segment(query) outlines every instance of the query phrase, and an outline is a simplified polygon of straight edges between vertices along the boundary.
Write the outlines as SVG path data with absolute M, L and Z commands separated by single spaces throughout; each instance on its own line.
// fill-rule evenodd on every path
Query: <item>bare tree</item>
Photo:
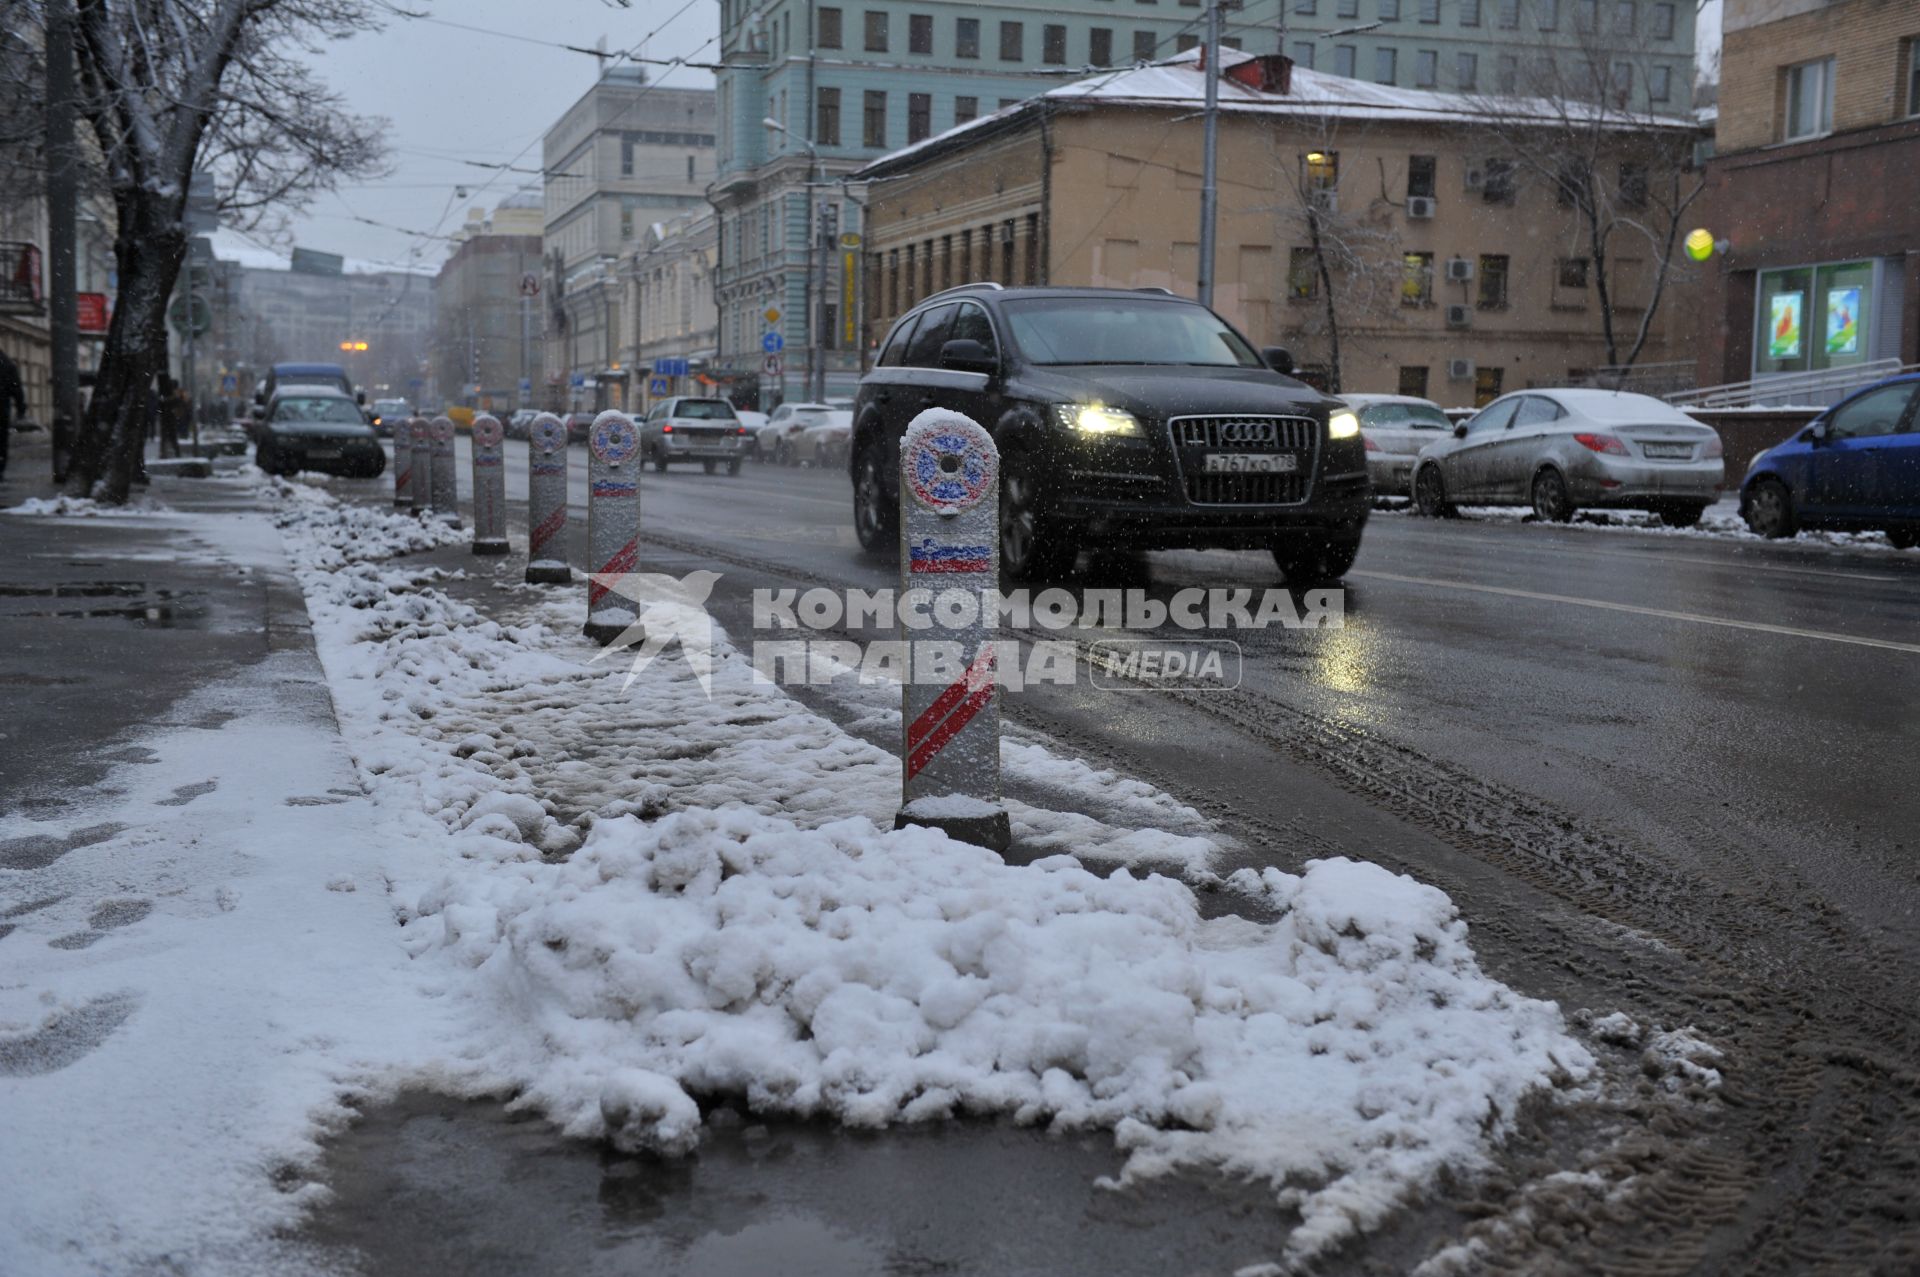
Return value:
M 71 494 L 124 502 L 143 440 L 148 390 L 165 360 L 165 308 L 186 252 L 188 236 L 184 221 L 190 184 L 196 169 L 213 172 L 219 212 L 244 228 L 287 213 L 345 176 L 372 173 L 380 162 L 381 122 L 357 117 L 310 70 L 317 43 L 377 26 L 381 10 L 370 0 L 77 0 L 76 51 L 81 113 L 95 135 L 117 214 L 118 295 L 91 404 L 76 443 L 68 480 Z

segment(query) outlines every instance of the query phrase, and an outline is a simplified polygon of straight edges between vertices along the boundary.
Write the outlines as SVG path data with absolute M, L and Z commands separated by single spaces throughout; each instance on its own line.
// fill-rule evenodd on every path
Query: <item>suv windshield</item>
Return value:
M 285 421 L 363 424 L 363 418 L 357 405 L 348 399 L 332 397 L 284 398 L 277 401 L 273 415 L 275 421 Z
M 1363 425 L 1370 427 L 1445 430 L 1451 428 L 1451 422 L 1438 407 L 1426 404 L 1389 402 L 1369 405 L 1363 408 L 1360 415 Z
M 736 420 L 735 414 L 731 405 L 722 400 L 682 400 L 674 406 L 671 415 L 676 418 L 700 420 Z
M 1211 312 L 1197 305 L 1163 301 L 1081 297 L 1011 300 L 1003 306 L 1014 339 L 1033 363 L 1043 365 L 1189 365 L 1262 367 L 1258 354 Z

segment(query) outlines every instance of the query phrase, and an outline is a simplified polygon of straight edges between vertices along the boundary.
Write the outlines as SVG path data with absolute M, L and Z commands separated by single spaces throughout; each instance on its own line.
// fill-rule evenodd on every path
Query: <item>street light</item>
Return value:
M 820 184 L 820 163 L 816 147 L 812 142 L 795 134 L 782 123 L 771 117 L 765 117 L 762 122 L 764 127 L 781 134 L 804 148 L 810 163 L 807 194 L 806 241 L 807 246 L 805 319 L 809 372 L 809 394 L 815 402 L 824 400 L 824 351 L 819 340 L 820 326 L 816 308 L 824 295 L 824 287 L 816 289 L 816 258 L 825 259 L 815 250 L 821 232 L 816 222 L 818 215 L 814 202 L 814 191 Z M 784 400 L 784 368 L 782 374 L 782 396 Z

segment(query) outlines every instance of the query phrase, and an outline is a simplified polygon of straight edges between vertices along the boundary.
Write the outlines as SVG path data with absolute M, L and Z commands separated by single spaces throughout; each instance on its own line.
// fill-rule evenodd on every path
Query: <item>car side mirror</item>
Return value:
M 1819 419 L 1810 424 L 1807 428 L 1805 436 L 1808 441 L 1816 444 L 1825 442 L 1829 437 L 1828 424 L 1825 419 Z
M 365 390 L 355 391 L 355 403 L 364 406 L 366 402 Z
M 1458 422 L 1453 427 L 1453 435 L 1457 438 L 1465 438 L 1468 432 L 1467 422 Z
M 997 362 L 993 353 L 982 343 L 973 339 L 962 338 L 946 341 L 940 350 L 939 367 L 967 371 L 990 373 L 994 371 Z
M 1296 367 L 1293 357 L 1287 348 L 1274 346 L 1261 349 L 1262 360 L 1271 370 L 1286 375 L 1292 375 Z

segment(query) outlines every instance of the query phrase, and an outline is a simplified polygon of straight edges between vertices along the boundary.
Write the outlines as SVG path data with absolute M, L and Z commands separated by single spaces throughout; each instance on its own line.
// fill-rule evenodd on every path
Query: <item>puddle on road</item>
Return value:
M 467 1102 L 415 1092 L 369 1112 L 331 1146 L 322 1174 L 335 1197 L 300 1234 L 367 1276 L 455 1271 L 472 1277 L 649 1273 L 682 1277 L 859 1277 L 909 1273 L 1074 1274 L 1155 1277 L 1177 1272 L 1225 1273 L 1279 1256 L 1291 1219 L 1262 1187 L 1171 1179 L 1117 1192 L 1094 1187 L 1121 1164 L 1108 1134 L 1055 1138 L 1037 1130 L 973 1122 L 863 1134 L 816 1123 L 759 1124 L 727 1111 L 689 1158 L 623 1156 L 602 1145 L 564 1139 L 539 1118 L 508 1115 L 498 1102 Z
M 205 616 L 205 608 L 186 601 L 198 597 L 198 592 L 150 588 L 143 582 L 97 581 L 46 585 L 0 585 L 0 598 L 64 599 L 128 599 L 137 601 L 123 605 L 64 608 L 49 608 L 1 614 L 7 619 L 122 619 L 162 628 L 199 620 Z

